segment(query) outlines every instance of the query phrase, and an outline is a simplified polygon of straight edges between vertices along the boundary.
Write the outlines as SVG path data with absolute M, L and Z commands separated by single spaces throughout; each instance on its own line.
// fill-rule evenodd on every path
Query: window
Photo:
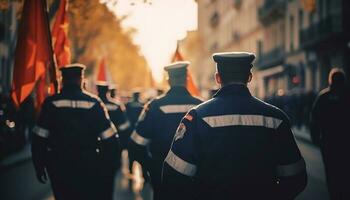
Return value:
M 212 52 L 216 51 L 218 47 L 218 43 L 216 42 L 212 44 L 210 48 L 210 49 Z
M 324 17 L 325 12 L 324 11 L 324 1 L 323 0 L 319 0 L 318 3 L 318 9 L 319 15 L 319 19 L 323 19 Z
M 233 0 L 233 4 L 234 8 L 239 9 L 241 7 L 242 1 L 243 0 Z
M 234 31 L 232 34 L 232 39 L 235 43 L 236 42 L 240 40 L 240 36 L 241 36 L 239 32 L 238 31 Z
M 299 12 L 299 31 L 301 31 L 303 29 L 304 25 L 304 13 L 302 9 L 300 9 Z
M 294 37 L 295 35 L 294 30 L 295 32 L 294 27 L 294 16 L 290 16 L 289 20 L 290 32 L 290 51 L 294 51 Z
M 315 11 L 311 11 L 309 14 L 309 26 L 311 26 L 315 21 Z
M 212 28 L 214 28 L 218 26 L 219 22 L 219 16 L 218 12 L 215 12 L 210 19 L 210 24 Z
M 325 16 L 328 17 L 330 13 L 329 13 L 331 8 L 330 7 L 331 5 L 330 0 L 325 0 Z

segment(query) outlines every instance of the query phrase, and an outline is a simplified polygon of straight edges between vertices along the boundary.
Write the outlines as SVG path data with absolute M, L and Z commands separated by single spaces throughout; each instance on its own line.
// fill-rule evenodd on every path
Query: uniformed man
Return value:
M 349 181 L 350 177 L 350 159 L 346 152 L 350 152 L 349 141 L 350 141 L 349 128 L 349 118 L 344 116 L 348 116 L 350 112 L 350 95 L 349 88 L 346 87 L 346 76 L 343 70 L 339 68 L 333 68 L 329 75 L 329 87 L 321 91 L 316 100 L 312 109 L 311 116 L 311 135 L 315 144 L 320 145 L 324 163 L 328 188 L 330 195 L 330 199 L 335 200 L 341 200 L 350 199 Z
M 178 124 L 183 116 L 188 110 L 201 102 L 200 100 L 190 95 L 185 86 L 186 84 L 186 78 L 188 62 L 177 62 L 165 67 L 165 69 L 168 73 L 169 78 L 170 90 L 164 95 L 157 98 L 146 105 L 140 116 L 136 130 L 131 134 L 131 144 L 130 151 L 136 154 L 135 158 L 140 160 L 143 165 L 146 165 L 150 173 L 154 192 L 154 199 L 160 199 L 161 170 L 164 159 L 169 149 Z M 149 144 L 149 152 L 147 152 L 147 147 Z M 148 155 L 152 155 L 149 158 Z
M 122 149 L 126 149 L 127 143 L 128 140 L 132 131 L 132 128 L 130 123 L 127 117 L 125 105 L 112 99 L 112 98 L 108 97 L 109 87 L 107 84 L 102 83 L 97 85 L 98 96 L 100 97 L 100 98 L 104 103 L 108 111 L 111 120 L 117 128 L 121 143 Z
M 132 98 L 126 105 L 126 112 L 129 120 L 132 127 L 132 129 L 134 129 L 138 118 L 143 108 L 143 104 L 144 103 L 140 102 L 140 92 L 136 91 L 137 92 L 133 92 L 132 97 Z
M 287 116 L 280 110 L 252 96 L 247 88 L 247 84 L 252 78 L 251 69 L 255 55 L 251 53 L 231 52 L 233 53 L 218 53 L 213 55 L 213 59 L 217 64 L 216 81 L 220 86 L 219 91 L 209 100 L 190 110 L 182 120 L 177 129 L 172 146 L 164 162 L 163 186 L 162 199 L 260 199 L 292 199 L 305 188 L 306 180 L 305 162 L 300 153 L 293 136 Z
M 85 66 L 80 64 L 72 64 L 60 69 L 62 74 L 63 87 L 60 93 L 47 98 L 43 103 L 41 112 L 38 119 L 37 126 L 32 130 L 35 134 L 32 145 L 32 156 L 38 180 L 44 184 L 47 180 L 46 171 L 50 179 L 55 198 L 56 200 L 65 199 L 112 199 L 113 185 L 113 180 L 110 178 L 117 166 L 119 166 L 119 159 L 114 158 L 120 154 L 119 140 L 116 128 L 110 120 L 106 109 L 102 101 L 96 97 L 82 90 L 82 82 Z
M 143 109 L 143 104 L 139 101 L 140 93 L 139 91 L 134 91 L 136 92 L 133 92 L 131 100 L 126 104 L 126 110 L 127 116 L 130 122 L 132 128 L 130 129 L 134 130 L 136 126 L 137 121 L 140 114 Z M 132 172 L 133 164 L 135 160 L 132 156 L 134 155 L 130 154 L 129 155 L 129 171 Z M 147 174 L 147 170 L 146 170 L 145 166 L 142 166 L 142 171 L 145 181 L 149 181 L 149 178 Z

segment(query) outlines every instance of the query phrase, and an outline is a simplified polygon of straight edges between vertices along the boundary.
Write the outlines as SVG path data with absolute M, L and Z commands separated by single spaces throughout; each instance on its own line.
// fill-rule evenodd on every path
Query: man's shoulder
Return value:
M 264 115 L 265 115 L 278 118 L 284 120 L 289 120 L 287 114 L 279 108 L 278 107 L 268 103 L 256 97 L 253 97 L 253 102 L 258 105 L 259 109 L 260 112 Z
M 217 100 L 216 98 L 212 98 L 206 101 L 202 102 L 198 105 L 191 109 L 194 110 L 196 113 L 201 114 L 205 114 L 207 112 L 208 108 L 210 108 L 217 105 Z
M 189 99 L 191 99 L 189 100 L 193 102 L 192 103 L 196 104 L 200 104 L 204 102 L 202 98 L 201 100 L 199 97 L 192 96 L 190 95 Z
M 321 90 L 318 95 L 317 98 L 319 99 L 327 97 L 330 93 L 331 91 L 329 87 L 326 88 Z
M 95 102 L 102 102 L 102 101 L 98 96 L 87 91 L 83 91 L 82 94 L 82 98 L 83 100 L 87 100 Z
M 161 106 L 169 103 L 171 99 L 171 97 L 169 95 L 165 94 L 158 96 L 151 100 L 147 103 L 144 105 L 147 106 L 151 109 L 153 108 L 157 108 Z
M 68 107 L 74 108 L 78 107 L 79 108 L 91 108 L 98 104 L 102 102 L 98 97 L 90 93 L 86 92 L 83 92 L 79 94 L 70 95 L 59 93 L 53 95 L 46 98 L 43 104 L 43 106 L 47 106 L 49 107 L 53 106 L 59 108 L 70 108 Z
M 287 116 L 282 110 L 277 107 L 263 101 L 255 97 L 252 97 L 251 101 L 243 106 L 248 106 L 255 109 L 250 113 L 253 115 L 257 115 L 257 114 L 269 117 L 272 117 L 277 118 L 283 120 L 288 120 Z M 215 111 L 219 107 L 228 107 L 232 105 L 232 102 L 227 102 L 220 99 L 216 97 L 213 98 L 208 100 L 204 102 L 193 108 L 193 111 L 197 114 L 201 116 L 207 116 L 213 114 L 217 114 L 215 113 L 210 113 Z

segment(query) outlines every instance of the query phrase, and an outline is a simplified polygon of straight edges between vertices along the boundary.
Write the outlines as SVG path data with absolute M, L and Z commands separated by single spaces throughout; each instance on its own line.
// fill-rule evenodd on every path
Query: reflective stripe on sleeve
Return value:
M 276 118 L 264 116 L 262 115 L 241 115 L 235 114 L 233 115 L 228 115 L 212 116 L 204 117 L 203 119 L 209 126 L 214 127 L 236 126 L 259 126 L 268 128 L 277 129 L 282 122 L 282 120 Z
M 50 133 L 49 134 L 49 130 L 46 129 L 39 126 L 35 126 L 33 129 L 33 131 L 36 135 L 41 137 L 44 138 L 48 138 Z
M 130 127 L 130 123 L 131 122 L 127 121 L 122 124 L 118 126 L 119 130 L 122 131 L 123 131 Z
M 170 150 L 165 160 L 170 166 L 178 172 L 184 175 L 192 177 L 195 175 L 197 169 L 196 165 L 190 163 L 185 161 L 176 155 Z
M 110 125 L 112 126 L 110 127 L 101 133 L 100 135 L 102 139 L 107 139 L 111 137 L 117 132 L 114 125 Z
M 286 165 L 278 165 L 276 171 L 277 169 L 277 176 L 282 177 L 284 177 L 296 175 L 305 170 L 306 166 L 304 159 L 300 159 L 300 160 L 294 163 Z
M 192 107 L 196 106 L 197 105 L 188 104 L 186 105 L 170 105 L 160 106 L 161 111 L 168 114 L 171 113 L 185 113 L 189 111 Z
M 148 138 L 143 137 L 140 135 L 135 131 L 130 135 L 132 136 L 130 136 L 133 141 L 138 144 L 144 146 L 148 145 L 151 141 L 151 139 L 146 139 Z
M 52 102 L 53 103 L 55 107 L 60 108 L 73 108 L 88 109 L 92 108 L 95 104 L 95 102 L 86 101 L 78 100 L 57 100 Z
M 105 104 L 106 107 L 108 111 L 113 111 L 118 109 L 118 106 L 113 104 Z

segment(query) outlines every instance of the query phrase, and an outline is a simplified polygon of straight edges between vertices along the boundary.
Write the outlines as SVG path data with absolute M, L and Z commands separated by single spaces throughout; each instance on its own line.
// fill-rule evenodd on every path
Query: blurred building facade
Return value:
M 215 64 L 212 58 L 212 54 L 216 52 L 223 51 L 249 51 L 257 53 L 257 41 L 262 40 L 263 34 L 260 23 L 259 23 L 256 10 L 260 2 L 255 0 L 235 1 L 230 1 L 226 0 L 222 1 L 214 0 L 198 0 L 198 37 L 202 42 L 201 46 L 199 60 L 193 67 L 200 73 L 196 76 L 200 88 L 204 90 L 209 90 L 216 87 L 214 79 L 215 68 Z M 254 80 L 250 86 L 251 91 L 256 95 L 258 92 L 257 81 L 255 80 L 258 76 L 254 76 Z
M 8 1 L 10 2 L 2 2 L 0 6 L 0 93 L 8 94 L 10 92 L 11 84 L 12 71 L 14 59 L 14 53 L 17 34 L 18 20 L 17 16 L 21 6 L 20 2 Z
M 211 58 L 212 53 L 224 51 L 252 51 L 258 56 L 255 63 L 254 78 L 250 86 L 251 91 L 256 95 L 261 98 L 290 93 L 317 92 L 328 85 L 328 73 L 332 67 L 340 67 L 345 69 L 349 77 L 349 58 L 350 44 L 349 19 L 350 1 L 345 0 L 221 0 L 198 0 L 198 36 L 202 42 L 200 61 L 194 68 L 200 69 L 197 75 L 198 81 L 202 88 L 209 88 L 214 85 L 213 75 L 215 70 L 215 65 Z

